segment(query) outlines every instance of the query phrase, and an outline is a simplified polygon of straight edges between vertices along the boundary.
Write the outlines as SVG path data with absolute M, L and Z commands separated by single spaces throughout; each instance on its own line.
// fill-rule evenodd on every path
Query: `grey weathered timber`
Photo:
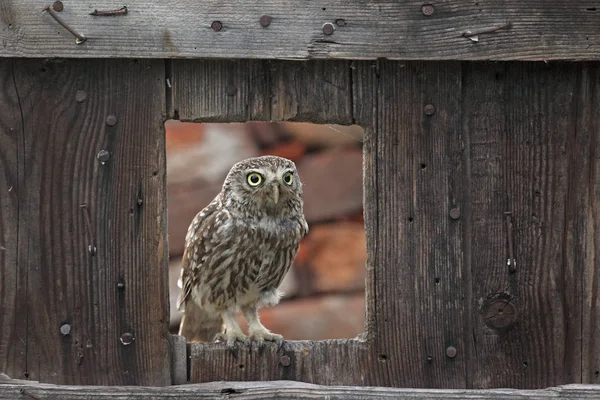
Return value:
M 170 387 L 96 386 L 63 386 L 11 379 L 7 375 L 0 374 L 0 400 L 19 398 L 32 399 L 58 398 L 68 400 L 109 399 L 192 399 L 227 398 L 231 397 L 248 400 L 269 399 L 304 399 L 325 398 L 334 400 L 403 399 L 463 399 L 478 400 L 501 399 L 525 399 L 535 400 L 558 399 L 592 399 L 600 397 L 600 385 L 567 385 L 537 390 L 493 389 L 484 390 L 430 389 L 404 389 L 381 387 L 324 386 L 284 380 L 259 382 L 215 382 L 200 384 L 189 384 Z
M 298 0 L 285 0 L 267 3 L 255 0 L 231 0 L 215 2 L 167 0 L 156 2 L 133 0 L 127 3 L 128 15 L 101 17 L 89 15 L 96 7 L 106 10 L 122 8 L 123 2 L 108 0 L 98 4 L 67 1 L 58 16 L 88 40 L 77 46 L 74 37 L 42 10 L 46 3 L 35 0 L 3 0 L 0 4 L 0 57 L 49 57 L 104 58 L 108 57 L 177 58 L 351 59 L 500 60 L 600 60 L 600 11 L 595 0 L 566 1 L 514 0 L 431 2 L 432 9 L 422 10 L 427 1 L 400 1 L 327 0 L 317 3 Z M 264 28 L 259 21 L 263 14 L 272 17 L 271 24 Z M 325 35 L 323 24 L 331 24 L 333 34 Z M 221 29 L 217 31 L 210 26 L 219 21 Z
M 0 367 L 11 376 L 55 383 L 123 385 L 127 384 L 162 385 L 171 384 L 171 361 L 168 336 L 168 305 L 164 121 L 165 109 L 164 62 L 128 60 L 3 60 L 0 70 L 3 85 L 0 100 L 0 245 L 4 250 L 0 251 Z

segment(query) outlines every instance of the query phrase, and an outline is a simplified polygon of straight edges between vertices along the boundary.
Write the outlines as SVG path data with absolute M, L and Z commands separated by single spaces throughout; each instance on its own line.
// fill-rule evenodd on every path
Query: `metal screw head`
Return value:
M 97 249 L 94 245 L 90 244 L 89 246 L 88 244 L 88 251 L 90 255 L 95 256 L 97 251 Z
M 123 333 L 120 338 L 121 343 L 126 346 L 131 344 L 135 339 L 135 338 L 133 335 L 133 334 L 126 332 L 128 333 Z
M 114 115 L 108 115 L 106 119 L 106 124 L 109 126 L 114 126 L 116 124 L 117 120 L 116 116 Z
M 426 104 L 424 108 L 424 113 L 429 116 L 433 115 L 435 112 L 435 107 L 431 104 Z
M 60 12 L 64 9 L 63 3 L 60 1 L 55 1 L 52 6 L 52 7 L 55 11 Z
M 342 26 L 346 26 L 346 21 L 343 19 L 336 19 L 335 22 L 336 25 L 342 27 Z
M 71 325 L 66 323 L 62 325 L 61 324 L 60 331 L 63 336 L 66 336 L 70 334 L 71 332 Z
M 109 152 L 105 150 L 100 150 L 97 155 L 97 159 L 103 164 L 107 162 L 110 158 L 110 154 Z
M 222 23 L 219 21 L 213 21 L 211 24 L 211 28 L 216 32 L 221 31 L 223 26 L 222 27 Z
M 460 209 L 458 208 L 452 208 L 449 213 L 451 218 L 455 220 L 459 219 L 461 214 Z
M 286 367 L 290 365 L 291 364 L 291 360 L 289 356 L 285 355 L 280 358 L 280 363 L 281 365 Z
M 457 349 L 453 346 L 449 346 L 446 350 L 446 353 L 447 357 L 452 358 L 456 357 L 457 353 Z
M 270 25 L 272 21 L 272 19 L 271 17 L 267 15 L 264 15 L 260 17 L 260 24 L 262 27 L 266 27 Z
M 335 28 L 334 28 L 333 24 L 329 23 L 325 23 L 322 27 L 322 30 L 325 35 L 332 35 L 334 31 Z
M 81 90 L 77 90 L 75 96 L 76 101 L 79 103 L 81 103 L 87 100 L 87 94 L 85 91 Z
M 430 16 L 434 13 L 434 9 L 433 5 L 429 4 L 424 4 L 426 5 L 422 5 L 421 10 L 424 16 Z
M 232 96 L 234 96 L 237 92 L 237 88 L 233 85 L 228 85 L 226 89 L 227 95 Z

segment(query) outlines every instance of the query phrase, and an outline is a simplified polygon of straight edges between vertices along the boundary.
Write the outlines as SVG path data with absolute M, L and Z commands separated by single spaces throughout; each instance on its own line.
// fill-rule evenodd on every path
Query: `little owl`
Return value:
M 299 248 L 300 241 L 309 230 L 303 212 L 302 187 L 294 162 L 284 158 L 273 156 L 262 156 L 241 161 L 233 166 L 226 177 L 221 191 L 212 202 L 196 215 L 188 229 L 182 263 L 181 277 L 178 284 L 182 289 L 177 308 L 184 312 L 180 332 L 188 341 L 197 340 L 207 342 L 216 339 L 225 341 L 231 349 L 237 341 L 247 344 L 252 340 L 261 346 L 266 340 L 283 344 L 283 337 L 266 329 L 260 321 L 258 311 L 260 307 L 276 305 L 282 294 L 277 289 L 290 268 Z M 249 337 L 244 335 L 234 315 L 240 310 L 249 323 Z

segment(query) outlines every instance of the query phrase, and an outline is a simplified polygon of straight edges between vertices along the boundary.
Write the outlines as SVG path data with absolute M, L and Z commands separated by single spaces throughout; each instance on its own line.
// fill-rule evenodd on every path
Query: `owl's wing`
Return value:
M 220 196 L 217 196 L 213 201 L 195 216 L 188 229 L 181 268 L 181 276 L 178 281 L 178 285 L 182 290 L 178 300 L 177 309 L 183 312 L 186 301 L 190 295 L 196 281 L 198 272 L 202 267 L 207 251 L 207 243 L 212 237 L 211 231 L 217 214 L 221 207 Z

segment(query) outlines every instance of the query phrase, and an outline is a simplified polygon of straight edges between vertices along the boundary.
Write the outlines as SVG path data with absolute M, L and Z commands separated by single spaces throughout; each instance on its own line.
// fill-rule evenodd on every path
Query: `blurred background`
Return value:
M 305 214 L 311 230 L 301 244 L 299 253 L 281 288 L 285 293 L 280 305 L 260 310 L 261 319 L 265 326 L 291 340 L 314 340 L 355 337 L 364 331 L 364 289 L 366 250 L 362 200 L 362 147 L 363 129 L 358 126 L 320 125 L 284 122 L 280 123 L 258 122 L 222 124 L 204 123 L 186 123 L 170 120 L 165 124 L 166 133 L 168 201 L 168 225 L 170 260 L 169 271 L 171 316 L 170 321 L 171 331 L 177 332 L 182 315 L 175 309 L 179 290 L 176 283 L 180 273 L 180 263 L 187 229 L 194 216 L 211 201 L 220 190 L 223 180 L 233 164 L 245 158 L 261 155 L 276 155 L 290 159 L 295 162 L 304 185 Z M 241 317 L 240 323 L 244 329 L 248 326 Z

